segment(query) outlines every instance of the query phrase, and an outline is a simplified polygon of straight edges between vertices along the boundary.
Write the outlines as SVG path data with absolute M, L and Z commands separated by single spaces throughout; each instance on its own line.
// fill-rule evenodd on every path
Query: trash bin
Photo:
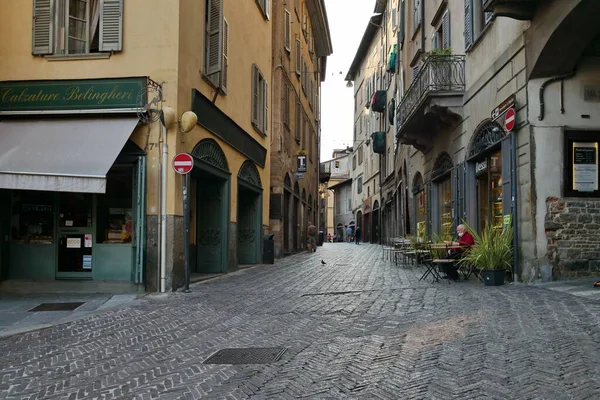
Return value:
M 273 240 L 274 234 L 268 234 L 263 237 L 263 264 L 274 264 L 274 242 Z
M 318 246 L 322 246 L 324 242 L 325 238 L 325 235 L 323 231 L 319 231 L 318 243 L 317 244 Z

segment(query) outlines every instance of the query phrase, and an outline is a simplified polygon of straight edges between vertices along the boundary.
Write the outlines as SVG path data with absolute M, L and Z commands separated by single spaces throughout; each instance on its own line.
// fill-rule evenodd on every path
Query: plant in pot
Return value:
M 463 255 L 460 262 L 465 263 L 482 271 L 482 278 L 486 286 L 494 286 L 503 285 L 506 271 L 512 269 L 513 253 L 513 230 L 512 225 L 508 225 L 501 229 L 495 228 L 489 223 L 480 235 L 471 227 L 465 223 L 465 227 L 474 238 L 476 243 Z
M 452 90 L 452 62 L 451 57 L 453 53 L 451 48 L 436 49 L 437 48 L 425 53 L 427 61 L 431 66 L 431 74 L 434 85 L 438 87 L 438 90 Z

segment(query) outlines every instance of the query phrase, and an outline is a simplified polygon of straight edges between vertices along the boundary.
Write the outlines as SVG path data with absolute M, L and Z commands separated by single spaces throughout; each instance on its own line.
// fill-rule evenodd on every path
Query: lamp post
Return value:
M 161 111 L 160 119 L 165 129 L 165 136 L 163 140 L 161 160 L 162 170 L 161 169 L 160 206 L 160 222 L 161 220 L 160 233 L 160 292 L 166 292 L 166 256 L 167 226 L 166 222 L 167 214 L 167 173 L 166 162 L 168 158 L 168 151 L 167 138 L 169 130 L 177 123 L 181 133 L 188 133 L 193 129 L 197 122 L 197 115 L 191 111 L 184 112 L 179 120 L 176 119 L 176 113 L 174 109 L 170 107 L 164 107 Z M 187 204 L 187 174 L 182 177 L 183 182 L 184 222 L 184 240 L 186 288 L 189 292 L 189 278 L 188 274 L 189 264 L 189 214 Z

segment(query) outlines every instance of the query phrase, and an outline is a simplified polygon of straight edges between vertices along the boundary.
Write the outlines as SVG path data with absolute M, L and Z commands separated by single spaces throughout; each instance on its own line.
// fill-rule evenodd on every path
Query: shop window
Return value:
M 564 188 L 563 192 L 565 197 L 600 197 L 598 159 L 598 147 L 600 140 L 600 133 L 576 132 L 565 132 L 564 157 Z
M 54 193 L 42 191 L 12 191 L 12 198 L 11 223 L 11 240 L 21 242 L 36 244 L 52 244 L 54 240 Z
M 97 195 L 97 228 L 96 239 L 98 243 L 112 244 L 131 243 L 132 239 L 133 225 L 133 198 L 132 194 L 133 186 L 133 167 L 113 167 L 107 175 L 106 188 L 105 194 Z
M 451 181 L 450 176 L 446 176 L 448 178 L 438 183 L 438 202 L 441 219 L 440 220 L 441 227 L 440 232 L 441 237 L 445 240 L 451 241 L 453 231 L 452 226 L 452 217 L 451 213 L 452 209 L 451 200 Z
M 416 224 L 416 231 L 417 237 L 424 241 L 427 236 L 427 199 L 424 185 L 423 180 L 421 173 L 417 173 L 413 181 L 413 195 L 415 200 Z
M 478 226 L 481 233 L 488 224 L 492 224 L 496 229 L 502 229 L 503 225 L 502 202 L 502 161 L 501 152 L 497 151 L 475 163 L 477 194 L 478 218 Z

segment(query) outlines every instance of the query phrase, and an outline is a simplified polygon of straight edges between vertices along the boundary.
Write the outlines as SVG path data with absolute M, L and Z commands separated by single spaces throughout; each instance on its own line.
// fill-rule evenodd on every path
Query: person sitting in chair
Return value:
M 461 248 L 449 250 L 446 259 L 457 259 L 461 258 L 464 252 L 470 247 L 475 244 L 475 240 L 473 236 L 468 232 L 463 224 L 457 225 L 456 231 L 459 238 L 458 241 L 445 241 L 444 243 L 448 245 L 455 246 L 462 246 Z M 446 265 L 445 272 L 448 279 L 458 280 L 459 278 L 456 263 L 451 263 Z

